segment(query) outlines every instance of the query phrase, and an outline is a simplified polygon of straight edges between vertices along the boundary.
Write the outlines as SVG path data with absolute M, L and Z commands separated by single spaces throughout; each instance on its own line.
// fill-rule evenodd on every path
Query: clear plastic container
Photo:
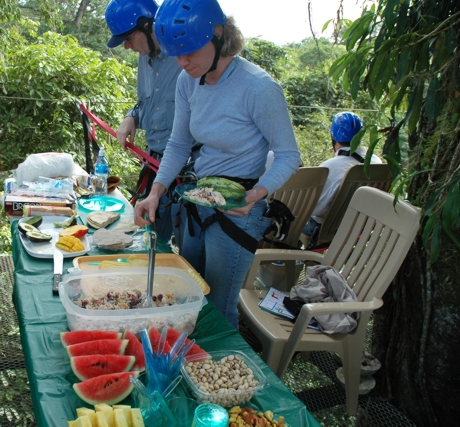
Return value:
M 258 366 L 242 352 L 233 350 L 209 352 L 212 361 L 219 361 L 226 357 L 240 357 L 243 362 L 252 372 L 254 379 L 258 384 L 243 390 L 239 389 L 222 391 L 221 389 L 216 389 L 211 392 L 202 390 L 193 380 L 193 375 L 190 371 L 190 362 L 195 362 L 199 361 L 205 365 L 208 361 L 202 359 L 202 355 L 188 357 L 183 361 L 183 365 L 181 369 L 183 375 L 195 399 L 200 403 L 214 403 L 227 408 L 246 403 L 250 401 L 255 394 L 263 389 L 267 386 L 266 378 Z M 215 384 L 226 377 L 228 381 L 232 380 L 230 373 L 222 373 L 222 370 L 218 379 L 212 381 Z
M 206 301 L 201 288 L 189 274 L 181 269 L 169 267 L 155 267 L 154 287 L 152 295 L 156 296 L 170 294 L 169 301 L 176 305 L 156 306 L 148 308 L 133 308 L 121 309 L 125 300 L 113 298 L 119 295 L 133 294 L 144 295 L 147 289 L 147 268 L 104 269 L 96 272 L 66 275 L 58 287 L 61 300 L 67 313 L 67 321 L 70 330 L 108 330 L 121 331 L 127 329 L 138 335 L 142 329 L 152 326 L 158 329 L 165 325 L 180 331 L 193 332 L 199 312 Z M 100 301 L 100 307 L 96 309 L 95 301 Z M 83 302 L 92 301 L 84 308 Z M 113 308 L 115 300 L 118 308 Z

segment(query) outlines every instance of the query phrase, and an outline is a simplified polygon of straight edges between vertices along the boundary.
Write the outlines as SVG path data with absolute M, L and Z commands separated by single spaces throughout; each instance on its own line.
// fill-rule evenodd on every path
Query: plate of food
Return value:
M 83 255 L 89 251 L 90 245 L 86 235 L 87 231 L 87 227 L 78 224 L 78 218 L 75 216 L 71 217 L 50 215 L 52 216 L 32 217 L 21 218 L 18 223 L 19 236 L 23 246 L 28 254 L 33 257 L 40 258 L 53 258 L 53 254 L 56 248 L 63 253 L 64 258 L 79 256 Z M 66 236 L 72 236 L 82 242 L 81 249 L 73 252 L 62 250 L 56 247 L 56 243 L 62 236 L 59 234 L 64 230 L 68 230 L 72 227 L 79 227 L 75 229 L 75 233 L 68 232 Z
M 247 205 L 245 200 L 246 194 L 244 187 L 236 182 L 224 178 L 214 177 L 206 177 L 194 182 L 183 183 L 177 186 L 175 190 L 183 199 L 202 206 L 211 207 L 226 210 L 240 208 Z

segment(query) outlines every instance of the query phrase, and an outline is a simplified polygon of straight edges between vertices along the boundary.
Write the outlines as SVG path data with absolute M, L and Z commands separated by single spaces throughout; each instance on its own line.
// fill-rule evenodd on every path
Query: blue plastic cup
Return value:
M 196 409 L 192 425 L 190 426 L 194 427 L 227 427 L 229 420 L 229 415 L 226 409 L 219 405 L 210 403 L 200 404 Z
M 174 417 L 177 421 L 177 427 L 189 427 L 192 425 L 196 408 L 198 407 L 198 402 L 190 398 L 184 397 L 175 397 L 167 401 L 167 404 L 170 410 Z

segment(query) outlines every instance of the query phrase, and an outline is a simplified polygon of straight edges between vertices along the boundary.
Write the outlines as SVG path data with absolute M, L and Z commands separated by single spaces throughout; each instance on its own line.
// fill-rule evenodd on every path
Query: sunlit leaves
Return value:
M 2 163 L 5 167 L 13 168 L 32 152 L 63 151 L 76 151 L 78 161 L 83 149 L 80 116 L 75 106 L 75 99 L 83 99 L 91 101 L 94 112 L 102 114 L 105 120 L 120 122 L 131 100 L 126 90 L 126 84 L 120 84 L 126 77 L 133 78 L 133 70 L 121 64 L 113 58 L 103 61 L 99 53 L 80 47 L 76 39 L 70 36 L 63 36 L 49 32 L 27 44 L 23 44 L 21 49 L 6 49 L 5 54 L 5 62 L 0 65 L 0 79 L 3 83 L 3 93 L 9 98 L 2 100 L 0 107 L 0 126 L 5 132 L 7 148 L 1 151 Z M 113 101 L 128 101 L 126 105 Z
M 460 49 L 458 35 L 460 31 L 459 3 L 448 0 L 432 1 L 412 0 L 380 0 L 377 7 L 366 12 L 347 29 L 343 38 L 347 48 L 347 54 L 335 61 L 329 72 L 335 82 L 342 78 L 344 89 L 350 90 L 354 98 L 364 89 L 374 99 L 380 101 L 384 110 L 389 111 L 393 122 L 400 123 L 394 128 L 398 131 L 388 133 L 385 148 L 385 156 L 395 173 L 399 166 L 398 159 L 401 155 L 399 132 L 401 125 L 407 129 L 409 148 L 418 153 L 408 157 L 413 161 L 409 165 L 410 173 L 404 176 L 404 185 L 410 187 L 414 181 L 424 188 L 412 188 L 413 195 L 423 203 L 424 217 L 423 241 L 433 263 L 440 254 L 442 237 L 446 235 L 460 248 L 454 232 L 460 225 L 454 218 L 460 210 L 457 181 L 451 177 L 458 166 L 458 158 L 450 153 L 457 148 L 459 135 L 458 126 L 460 92 L 458 88 L 459 74 L 458 53 Z M 374 47 L 362 56 L 361 51 L 368 46 Z M 404 186 L 396 188 L 399 195 L 404 193 Z M 425 185 L 426 179 L 427 173 L 432 181 Z M 371 141 L 379 140 L 371 136 Z
M 374 13 L 365 11 L 361 17 L 354 21 L 352 25 L 343 33 L 343 38 L 346 42 L 346 47 L 348 51 L 350 51 L 355 48 L 355 45 L 357 41 L 368 36 L 372 31 L 373 27 L 371 25 L 374 21 L 375 17 Z

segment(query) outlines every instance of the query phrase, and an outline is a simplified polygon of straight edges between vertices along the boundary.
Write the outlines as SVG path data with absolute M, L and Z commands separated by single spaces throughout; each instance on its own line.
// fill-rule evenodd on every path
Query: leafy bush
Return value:
M 112 58 L 102 61 L 99 53 L 80 47 L 76 39 L 72 37 L 49 32 L 18 49 L 9 49 L 7 45 L 4 54 L 4 61 L 0 63 L 0 81 L 3 92 L 6 97 L 0 105 L 0 128 L 3 134 L 0 155 L 1 163 L 4 169 L 13 169 L 31 153 L 55 151 L 72 153 L 76 162 L 84 165 L 83 134 L 80 114 L 75 106 L 76 99 L 89 100 L 95 112 L 105 121 L 119 123 L 122 119 L 127 105 L 134 104 L 134 100 L 130 99 L 127 87 L 133 84 L 134 74 L 132 69 Z

